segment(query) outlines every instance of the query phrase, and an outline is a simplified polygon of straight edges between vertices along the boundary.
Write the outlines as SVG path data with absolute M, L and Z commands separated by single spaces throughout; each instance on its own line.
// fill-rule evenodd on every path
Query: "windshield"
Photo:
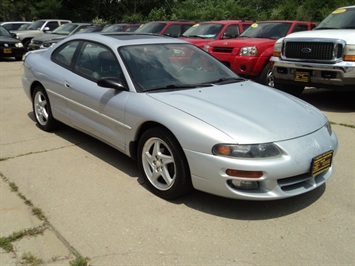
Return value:
M 121 32 L 125 29 L 126 25 L 127 24 L 113 24 L 115 25 L 111 25 L 106 28 L 101 31 L 103 32 Z
M 38 21 L 37 21 L 31 24 L 27 29 L 30 30 L 40 30 L 42 26 L 45 22 L 45 21 L 40 20 Z
M 11 35 L 4 27 L 0 26 L 0 36 L 11 36 Z
M 159 34 L 162 30 L 165 27 L 166 23 L 146 23 L 136 30 L 136 32 L 145 33 L 152 33 Z
M 216 39 L 221 30 L 222 30 L 223 26 L 222 24 L 210 23 L 204 23 L 202 24 L 196 24 L 187 30 L 182 36 L 185 37 L 203 38 L 212 39 Z
M 75 24 L 67 23 L 68 24 L 64 24 L 55 29 L 52 33 L 55 34 L 64 35 L 68 35 L 75 30 L 78 26 L 79 25 Z
M 238 37 L 255 38 L 259 38 L 278 39 L 286 36 L 292 24 L 288 22 L 268 22 L 264 23 L 254 23 Z
M 224 84 L 234 82 L 239 82 L 241 79 L 232 71 L 220 62 L 199 48 L 191 44 L 182 43 L 174 44 L 161 44 L 139 45 L 120 47 L 119 52 L 133 80 L 138 91 L 174 90 L 212 86 L 215 84 Z
M 344 8 L 340 8 L 336 10 L 322 21 L 315 29 L 319 30 L 320 29 L 355 29 L 355 8 L 350 8 L 346 9 Z

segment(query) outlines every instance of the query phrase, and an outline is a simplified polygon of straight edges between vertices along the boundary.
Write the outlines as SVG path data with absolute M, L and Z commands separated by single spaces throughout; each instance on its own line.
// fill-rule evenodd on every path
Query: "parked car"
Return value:
M 100 32 L 107 27 L 105 26 L 107 25 L 99 24 L 94 24 L 89 26 L 88 26 L 80 30 L 78 33 L 87 33 L 96 32 Z M 51 40 L 46 40 L 41 44 L 40 49 L 44 49 L 55 45 L 62 39 L 53 39 Z
M 287 35 L 293 32 L 305 31 L 313 29 L 316 25 L 315 23 L 299 21 L 265 21 L 255 23 L 236 39 L 214 41 L 207 44 L 204 49 L 232 69 L 233 71 L 241 76 L 245 77 L 266 85 L 271 85 L 270 82 L 272 73 L 270 65 L 270 59 L 273 53 L 273 48 L 275 43 L 278 39 Z
M 20 40 L 23 44 L 26 50 L 27 50 L 32 38 L 43 33 L 44 32 L 50 32 L 57 28 L 58 27 L 63 24 L 69 23 L 71 22 L 70 20 L 56 19 L 44 19 L 42 20 L 38 20 L 32 23 L 26 30 L 22 31 L 14 31 L 12 32 L 16 34 L 16 38 Z
M 118 24 L 114 24 L 110 25 L 101 31 L 104 32 L 133 32 L 137 30 L 142 24 L 140 23 L 116 23 Z
M 21 26 L 25 25 L 29 25 L 33 23 L 32 22 L 26 21 L 10 21 L 6 22 L 2 22 L 1 21 L 0 26 L 2 26 L 10 32 L 16 30 L 18 30 Z
M 211 21 L 199 23 L 196 24 L 183 33 L 181 38 L 194 44 L 200 48 L 204 48 L 205 45 L 214 40 L 223 40 L 227 39 L 236 38 L 254 23 L 252 21 L 236 20 L 222 20 L 220 21 Z
M 9 58 L 14 57 L 17 61 L 21 61 L 25 52 L 25 50 L 21 42 L 15 38 L 14 39 L 14 34 L 12 34 L 7 30 L 4 27 L 0 26 L 0 58 Z
M 151 191 L 162 198 L 169 199 L 180 197 L 193 188 L 224 197 L 253 200 L 268 200 L 285 198 L 308 192 L 324 184 L 333 172 L 333 157 L 337 150 L 338 143 L 337 138 L 324 114 L 314 107 L 286 93 L 241 78 L 218 60 L 194 45 L 179 39 L 146 34 L 124 33 L 118 34 L 86 33 L 72 35 L 50 48 L 27 53 L 24 62 L 23 87 L 26 95 L 32 102 L 34 116 L 40 129 L 47 131 L 54 130 L 58 121 L 84 132 L 114 147 L 125 154 L 136 159 L 141 173 Z
M 355 89 L 355 6 L 340 7 L 334 11 L 321 22 L 313 31 L 309 32 L 295 33 L 278 40 L 274 47 L 274 56 L 270 59 L 273 65 L 274 87 L 295 95 L 301 95 L 305 87 L 327 88 L 339 90 L 340 89 Z
M 35 50 L 40 48 L 44 41 L 50 41 L 54 40 L 58 41 L 67 37 L 73 34 L 80 32 L 86 28 L 92 25 L 93 24 L 87 23 L 67 23 L 60 26 L 50 33 L 45 33 L 38 35 L 33 38 L 32 39 L 28 47 L 29 50 Z
M 195 22 L 189 21 L 152 21 L 154 22 L 149 22 L 144 24 L 135 31 L 135 32 L 140 33 L 147 33 L 163 35 L 173 37 L 181 37 L 184 32 L 195 24 Z

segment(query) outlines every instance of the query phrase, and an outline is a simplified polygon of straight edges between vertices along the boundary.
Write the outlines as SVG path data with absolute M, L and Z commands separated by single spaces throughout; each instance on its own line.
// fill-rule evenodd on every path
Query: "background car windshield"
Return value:
M 283 22 L 274 22 L 270 23 L 256 23 L 252 24 L 249 28 L 240 35 L 240 37 L 257 38 L 263 38 L 278 39 L 285 36 L 289 30 L 292 24 L 293 23 Z
M 68 35 L 78 27 L 78 25 L 74 24 L 64 24 L 60 26 L 51 33 L 55 34 L 64 35 Z
M 126 24 L 113 24 L 115 25 L 111 25 L 106 28 L 101 31 L 103 32 L 119 32 L 123 31 L 126 26 Z
M 136 30 L 136 32 L 147 33 L 154 33 L 159 34 L 164 27 L 165 27 L 166 23 L 149 23 L 145 24 Z
M 11 36 L 11 35 L 6 29 L 1 26 L 0 27 L 0 36 Z
M 195 46 L 190 44 L 153 44 L 151 45 L 141 45 L 127 46 L 119 48 L 119 52 L 123 59 L 133 81 L 134 81 L 138 91 L 146 91 L 159 89 L 170 90 L 183 89 L 202 86 L 212 86 L 212 83 L 224 80 L 239 78 L 236 74 L 213 57 L 203 51 Z
M 39 30 L 45 22 L 46 21 L 36 21 L 27 28 L 29 30 Z
M 211 23 L 206 23 L 204 24 L 197 24 L 188 29 L 183 35 L 183 37 L 195 37 L 208 38 L 215 39 L 219 33 L 222 29 L 223 25 L 219 24 Z
M 316 29 L 355 29 L 355 8 L 351 8 L 347 9 L 339 9 L 335 11 L 326 18 L 320 23 Z

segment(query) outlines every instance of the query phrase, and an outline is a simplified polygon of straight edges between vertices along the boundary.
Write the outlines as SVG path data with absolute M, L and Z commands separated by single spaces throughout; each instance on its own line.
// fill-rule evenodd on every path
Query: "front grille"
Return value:
M 305 60 L 310 61 L 333 62 L 342 58 L 344 48 L 344 44 L 338 41 L 324 42 L 309 42 L 287 41 L 284 43 L 283 54 L 284 58 L 288 60 Z
M 213 52 L 217 52 L 218 54 L 218 52 L 223 53 L 231 53 L 233 51 L 233 47 L 213 47 Z

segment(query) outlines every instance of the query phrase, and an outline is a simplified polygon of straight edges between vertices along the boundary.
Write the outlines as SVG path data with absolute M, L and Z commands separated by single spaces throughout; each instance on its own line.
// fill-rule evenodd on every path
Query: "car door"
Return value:
M 124 124 L 124 109 L 129 93 L 130 92 L 101 87 L 96 84 L 98 80 L 105 77 L 110 77 L 123 78 L 121 68 L 113 51 L 103 45 L 88 41 L 83 41 L 79 48 L 74 58 L 71 66 L 72 70 L 63 81 L 63 89 L 67 103 L 67 113 L 71 121 L 72 126 L 78 129 L 96 137 L 122 150 L 125 150 L 124 135 L 128 127 Z

